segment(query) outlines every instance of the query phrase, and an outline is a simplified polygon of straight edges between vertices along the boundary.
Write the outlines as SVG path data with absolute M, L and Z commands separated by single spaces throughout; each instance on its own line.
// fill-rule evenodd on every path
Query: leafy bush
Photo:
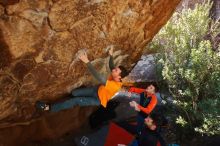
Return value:
M 197 132 L 209 135 L 220 134 L 220 52 L 219 54 L 220 46 L 217 50 L 213 47 L 212 43 L 214 39 L 220 32 L 220 26 L 219 21 L 213 21 L 210 16 L 210 10 L 213 4 L 208 1 L 202 4 L 197 4 L 194 9 L 184 9 L 180 12 L 176 12 L 170 20 L 155 37 L 149 47 L 152 49 L 156 49 L 160 51 L 160 59 L 159 61 L 162 65 L 161 75 L 168 85 L 169 91 L 172 95 L 174 97 L 175 103 L 182 111 L 175 122 L 184 126 L 189 126 Z

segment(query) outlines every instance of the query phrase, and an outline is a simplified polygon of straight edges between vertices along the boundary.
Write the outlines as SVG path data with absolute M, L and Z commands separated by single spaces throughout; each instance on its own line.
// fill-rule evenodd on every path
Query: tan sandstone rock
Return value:
M 115 63 L 125 65 L 129 70 L 138 61 L 145 46 L 168 20 L 174 11 L 180 0 L 14 0 L 0 3 L 0 54 L 1 52 L 0 62 L 0 125 L 6 122 L 12 123 L 32 119 L 35 112 L 34 104 L 38 100 L 45 100 L 52 101 L 62 97 L 73 89 L 80 86 L 94 83 L 84 64 L 79 61 L 76 57 L 77 52 L 83 48 L 87 50 L 90 60 L 94 60 L 94 65 L 103 73 L 108 71 L 108 59 L 107 48 L 111 45 L 115 45 Z
M 120 1 L 112 0 L 94 0 L 90 1 L 84 0 L 60 0 L 56 1 L 46 0 L 21 0 L 13 5 L 4 6 L 7 12 L 4 17 L 0 19 L 1 43 L 2 54 L 0 62 L 1 74 L 1 101 L 0 105 L 1 109 L 0 120 L 7 118 L 19 111 L 21 109 L 15 107 L 25 101 L 30 102 L 31 107 L 36 100 L 43 99 L 53 100 L 68 92 L 72 89 L 80 85 L 89 83 L 88 73 L 84 65 L 76 59 L 76 53 L 83 48 L 87 48 L 90 60 L 97 59 L 96 63 L 104 62 L 99 68 L 105 71 L 107 63 L 106 59 L 107 55 L 107 47 L 115 44 L 117 57 L 115 62 L 120 63 L 126 62 L 126 65 L 129 69 L 138 60 L 145 46 L 166 22 L 172 14 L 180 0 L 151 0 L 153 1 L 133 0 Z M 16 88 L 12 90 L 3 89 L 6 86 Z M 23 115 L 15 114 L 22 117 L 27 115 Z M 12 106 L 14 110 L 11 110 Z
M 1 17 L 4 13 L 4 7 L 0 5 L 0 15 Z

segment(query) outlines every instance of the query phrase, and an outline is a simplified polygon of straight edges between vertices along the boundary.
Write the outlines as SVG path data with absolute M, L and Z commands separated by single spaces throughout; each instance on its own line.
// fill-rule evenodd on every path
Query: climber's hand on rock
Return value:
M 114 46 L 112 45 L 109 50 L 109 55 L 113 56 L 111 55 L 113 55 Z
M 88 56 L 87 56 L 86 52 L 81 52 L 78 56 L 78 57 L 82 62 L 87 63 L 89 62 Z

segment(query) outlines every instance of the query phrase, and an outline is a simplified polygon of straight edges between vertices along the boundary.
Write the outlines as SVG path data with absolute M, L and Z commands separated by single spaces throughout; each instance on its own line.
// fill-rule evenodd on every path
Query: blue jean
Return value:
M 98 86 L 94 86 L 96 87 L 92 87 L 82 88 L 76 89 L 71 92 L 72 96 L 68 99 L 62 102 L 58 102 L 58 103 L 51 104 L 50 109 L 51 112 L 57 112 L 62 110 L 71 108 L 77 105 L 82 106 L 99 105 L 100 105 L 100 101 L 98 95 Z
M 91 87 L 75 89 L 71 92 L 72 96 L 68 99 L 62 102 L 58 102 L 58 103 L 51 104 L 50 109 L 51 112 L 57 112 L 62 110 L 71 108 L 77 105 L 82 106 L 99 105 L 100 105 L 100 101 L 98 95 L 98 90 L 99 86 L 93 86 L 95 87 Z M 113 98 L 118 98 L 123 97 L 123 98 L 127 96 L 127 93 L 121 92 L 117 92 L 119 93 L 112 97 Z M 132 94 L 132 97 L 128 99 L 132 100 L 137 99 L 141 96 L 138 94 Z

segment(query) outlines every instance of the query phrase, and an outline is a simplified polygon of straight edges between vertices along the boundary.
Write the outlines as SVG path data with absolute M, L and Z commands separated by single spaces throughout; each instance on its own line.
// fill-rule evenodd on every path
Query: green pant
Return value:
M 57 112 L 66 109 L 72 108 L 72 107 L 77 105 L 82 106 L 96 105 L 100 105 L 100 101 L 98 95 L 98 87 L 100 86 L 93 86 L 95 87 L 91 87 L 75 89 L 71 92 L 72 96 L 68 99 L 62 102 L 52 104 L 51 107 L 51 111 L 53 112 Z

